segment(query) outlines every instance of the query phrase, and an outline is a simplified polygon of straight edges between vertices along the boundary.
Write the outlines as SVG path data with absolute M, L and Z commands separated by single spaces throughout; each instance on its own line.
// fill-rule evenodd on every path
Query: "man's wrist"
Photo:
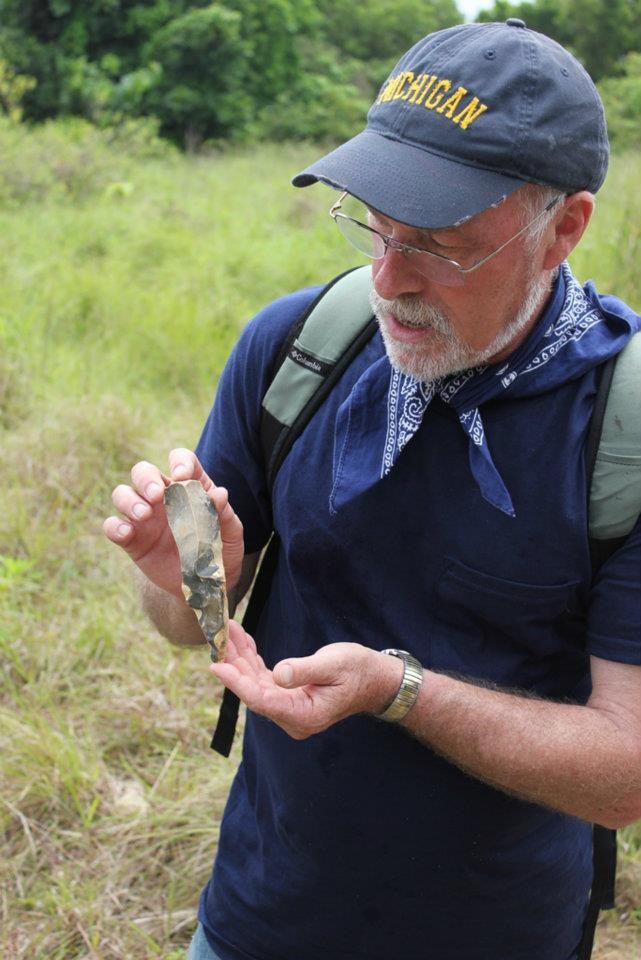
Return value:
M 402 661 L 403 665 L 403 675 L 399 686 L 394 696 L 382 712 L 376 714 L 377 718 L 389 722 L 398 722 L 406 716 L 415 704 L 421 689 L 423 678 L 423 670 L 419 661 L 409 652 L 395 648 L 389 648 L 380 652 L 386 655 L 394 657 Z

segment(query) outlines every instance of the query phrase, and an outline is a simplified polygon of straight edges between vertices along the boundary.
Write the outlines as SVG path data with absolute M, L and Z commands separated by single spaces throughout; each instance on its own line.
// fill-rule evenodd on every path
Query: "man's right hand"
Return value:
M 174 481 L 194 479 L 199 481 L 216 507 L 220 520 L 224 563 L 228 592 L 235 587 L 240 577 L 244 551 L 242 523 L 229 503 L 227 491 L 221 487 L 217 487 L 204 470 L 194 453 L 186 449 L 174 449 L 169 455 L 169 475 L 164 474 L 152 464 L 144 461 L 137 463 L 131 470 L 131 485 L 122 484 L 113 489 L 112 500 L 121 517 L 111 516 L 104 521 L 103 530 L 108 539 L 123 548 L 147 579 L 155 585 L 178 599 L 183 600 L 180 562 L 177 548 L 166 517 L 163 498 L 165 487 Z

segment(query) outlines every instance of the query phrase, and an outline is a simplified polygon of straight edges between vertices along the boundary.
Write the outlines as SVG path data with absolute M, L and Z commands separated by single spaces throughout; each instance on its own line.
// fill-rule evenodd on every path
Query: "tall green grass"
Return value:
M 0 812 L 4 854 L 0 860 L 0 955 L 8 960 L 128 960 L 181 958 L 193 925 L 197 896 L 210 868 L 219 817 L 238 753 L 224 761 L 208 749 L 208 733 L 215 719 L 219 692 L 210 679 L 205 651 L 176 651 L 155 635 L 141 614 L 130 585 L 128 563 L 99 533 L 112 490 L 138 458 L 164 463 L 170 447 L 195 443 L 225 357 L 245 320 L 265 302 L 293 288 L 323 281 L 355 261 L 326 216 L 331 195 L 321 186 L 298 192 L 288 180 L 316 154 L 314 149 L 281 146 L 203 157 L 181 157 L 136 127 L 107 135 L 76 124 L 68 130 L 56 125 L 35 132 L 0 124 L 0 434 L 2 445 L 0 504 Z M 576 271 L 641 306 L 638 175 L 637 158 L 617 157 L 591 236 L 575 259 Z M 621 905 L 602 932 L 602 957 L 629 957 L 641 926 L 641 830 L 635 827 L 622 833 Z

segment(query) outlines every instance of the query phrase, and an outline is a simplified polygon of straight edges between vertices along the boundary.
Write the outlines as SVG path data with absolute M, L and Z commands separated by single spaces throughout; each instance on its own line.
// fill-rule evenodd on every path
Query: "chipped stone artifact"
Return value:
M 228 608 L 219 519 L 215 507 L 197 480 L 174 482 L 165 489 L 164 500 L 168 521 L 179 551 L 184 594 L 187 602 L 195 611 L 202 631 L 211 648 L 211 659 L 215 662 L 224 660 L 228 634 Z

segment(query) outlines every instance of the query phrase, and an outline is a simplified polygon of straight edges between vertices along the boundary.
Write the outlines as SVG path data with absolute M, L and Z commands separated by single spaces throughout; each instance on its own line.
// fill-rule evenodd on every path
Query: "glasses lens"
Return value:
M 379 236 L 371 231 L 366 226 L 339 214 L 336 217 L 336 223 L 344 237 L 357 249 L 371 259 L 379 259 L 383 257 L 385 252 L 385 247 L 383 242 Z
M 414 269 L 423 276 L 439 284 L 452 287 L 462 286 L 465 281 L 465 276 L 453 262 L 427 251 L 406 251 L 406 258 Z
M 425 250 L 414 250 L 409 246 L 386 237 L 387 243 L 377 230 L 378 222 L 370 228 L 365 224 L 375 216 L 364 204 L 352 197 L 346 196 L 343 205 L 345 212 L 337 212 L 334 216 L 335 221 L 344 237 L 358 250 L 371 259 L 379 260 L 384 257 L 389 246 L 401 252 L 414 269 L 423 276 L 439 284 L 454 287 L 462 286 L 466 278 L 454 262 Z

